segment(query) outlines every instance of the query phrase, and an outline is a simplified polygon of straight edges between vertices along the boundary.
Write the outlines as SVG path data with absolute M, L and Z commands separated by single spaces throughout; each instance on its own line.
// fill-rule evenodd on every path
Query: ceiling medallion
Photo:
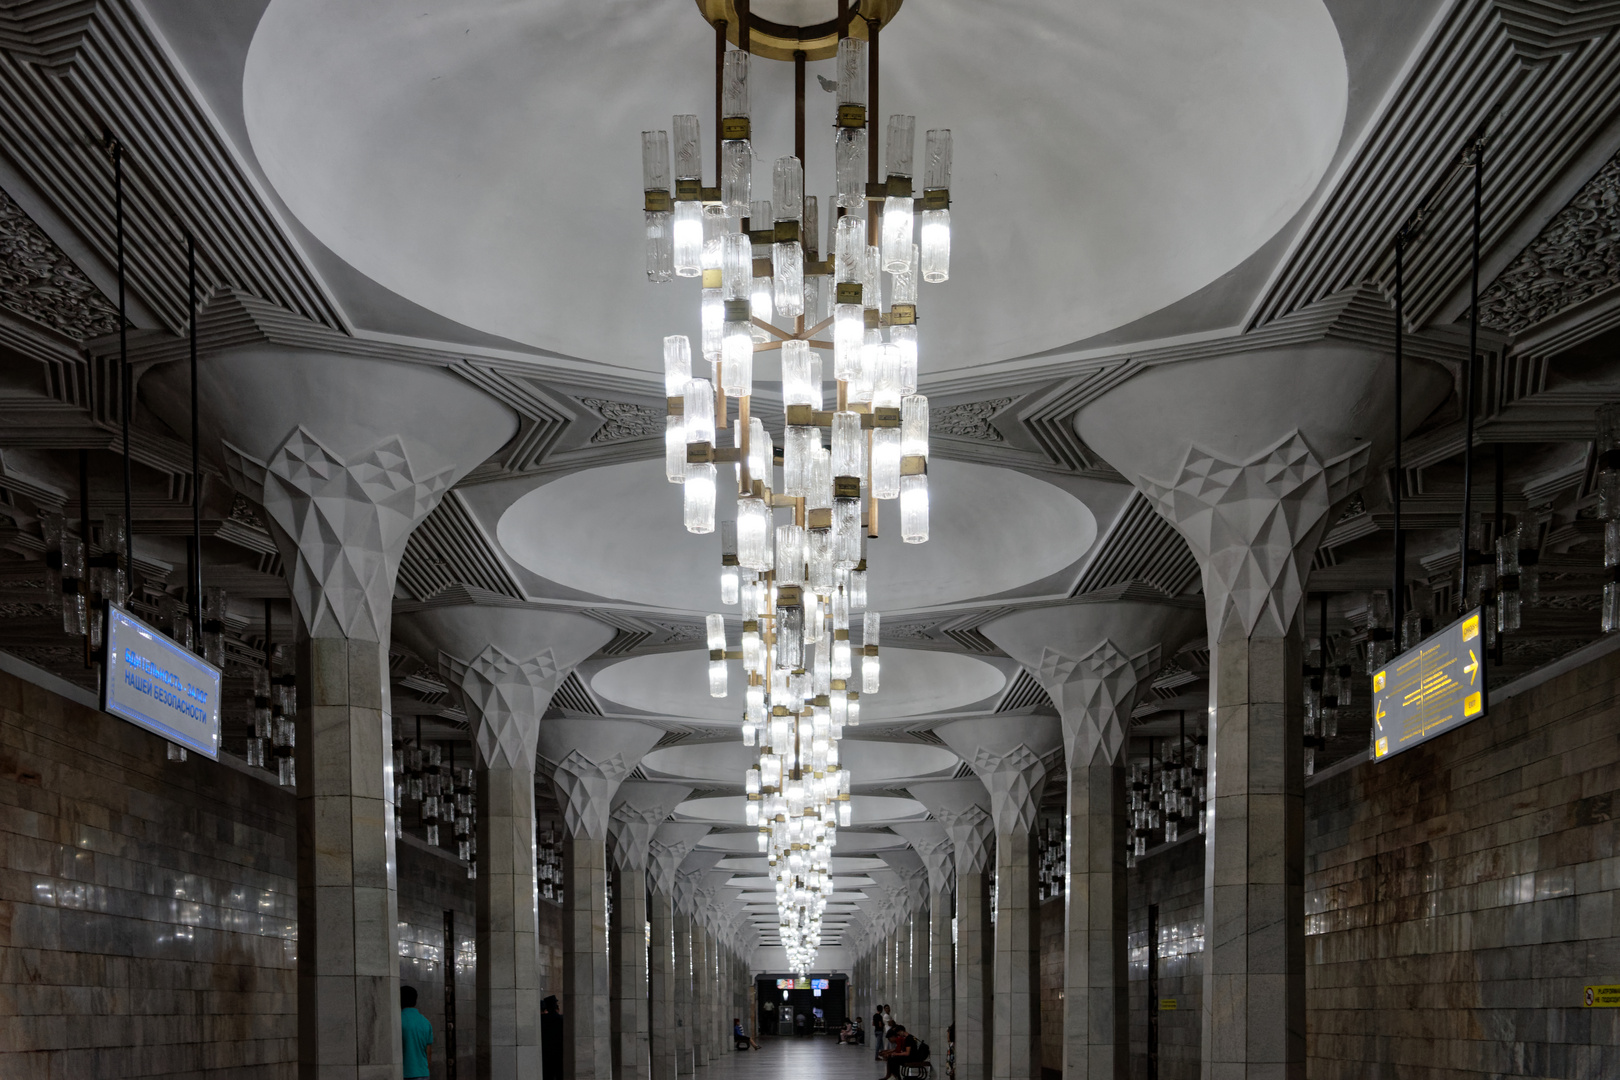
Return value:
M 691 343 L 684 334 L 665 337 L 666 478 L 682 486 L 685 528 L 696 534 L 715 533 L 718 466 L 732 464 L 738 497 L 736 520 L 721 522 L 721 604 L 741 606 L 741 649 L 728 650 L 724 616 L 707 616 L 711 696 L 727 697 L 727 660 L 741 659 L 748 677 L 741 738 L 761 753 L 746 775 L 747 815 L 775 877 L 781 940 L 795 969 L 807 972 L 820 946 L 822 915 L 831 892 L 830 859 L 838 828 L 850 824 L 849 774 L 838 762 L 843 727 L 859 723 L 860 696 L 879 690 L 879 613 L 866 610 L 866 540 L 878 536 L 881 501 L 898 500 L 900 536 L 907 543 L 925 543 L 929 534 L 927 399 L 917 393 L 919 283 L 946 281 L 949 273 L 951 132 L 928 130 L 919 193 L 914 195 L 914 116 L 888 117 L 884 181 L 878 179 L 879 32 L 899 8 L 898 0 L 838 1 L 835 19 L 818 25 L 790 27 L 754 17 L 746 0 L 698 0 L 715 31 L 715 187 L 704 186 L 699 118 L 674 116 L 673 168 L 669 132 L 642 132 L 647 273 L 653 283 L 692 278 L 700 287 L 700 358 L 712 366 L 713 380 L 694 375 Z M 795 155 L 774 161 L 770 201 L 754 200 L 749 83 L 751 54 L 795 64 Z M 824 259 L 817 197 L 805 197 L 806 60 L 831 57 L 837 62 L 836 100 L 826 119 L 833 132 L 835 165 Z M 755 353 L 780 352 L 784 417 L 780 451 L 751 406 Z M 854 613 L 862 613 L 859 690 L 850 631 Z M 824 397 L 823 354 L 832 354 L 832 408 Z M 718 446 L 716 434 L 730 427 L 731 446 Z

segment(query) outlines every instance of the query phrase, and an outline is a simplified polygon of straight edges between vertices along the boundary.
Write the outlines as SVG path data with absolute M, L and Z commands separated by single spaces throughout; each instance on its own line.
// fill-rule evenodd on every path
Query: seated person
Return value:
M 746 1045 L 749 1049 L 756 1050 L 760 1049 L 759 1044 L 744 1029 L 739 1018 L 734 1018 L 734 1040 L 738 1049 L 742 1049 Z
M 854 1025 L 850 1020 L 846 1019 L 841 1026 L 839 1031 L 838 1040 L 839 1044 L 845 1044 L 853 1041 Z
M 880 1052 L 880 1056 L 888 1061 L 887 1071 L 883 1080 L 900 1077 L 900 1065 L 911 1063 L 919 1063 L 927 1059 L 926 1048 L 901 1025 L 895 1025 L 890 1040 L 894 1048 Z

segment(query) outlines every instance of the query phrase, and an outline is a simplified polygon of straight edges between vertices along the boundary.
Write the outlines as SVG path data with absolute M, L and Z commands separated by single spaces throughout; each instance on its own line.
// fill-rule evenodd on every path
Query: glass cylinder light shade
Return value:
M 710 651 L 724 651 L 726 644 L 724 622 L 723 616 L 716 614 L 708 614 L 705 619 L 705 624 L 707 647 Z
M 776 159 L 773 169 L 772 201 L 774 206 L 774 221 L 779 222 L 798 222 L 803 214 L 803 172 L 801 164 L 796 157 L 788 156 Z M 765 223 L 759 222 L 755 226 L 762 229 Z
M 834 344 L 834 378 L 840 381 L 850 381 L 856 378 L 860 370 L 860 354 L 865 334 L 863 310 L 858 304 L 837 304 L 834 308 L 833 340 Z
M 722 298 L 722 288 L 702 288 L 701 306 L 700 310 L 702 331 L 701 344 L 703 358 L 711 362 L 718 361 L 721 357 L 724 329 L 724 302 Z
M 820 248 L 819 239 L 819 209 L 817 196 L 809 196 L 802 199 L 802 223 L 800 232 L 801 242 L 806 254 L 806 258 L 812 260 L 819 259 Z
M 752 280 L 750 299 L 750 313 L 753 318 L 769 322 L 773 319 L 774 291 L 771 277 L 755 276 Z M 767 339 L 771 336 L 763 328 L 755 327 L 753 331 L 761 339 Z M 802 282 L 799 295 L 802 305 Z
M 950 252 L 950 228 L 949 209 L 939 210 L 925 210 L 918 214 L 920 247 L 920 260 L 922 276 L 927 283 L 939 283 L 948 280 Z
M 918 341 L 916 326 L 901 325 L 891 327 L 889 333 L 890 342 L 898 349 L 901 389 L 902 395 L 909 395 L 914 393 L 917 387 L 918 361 Z
M 663 349 L 666 397 L 677 397 L 684 395 L 687 382 L 691 379 L 691 353 L 689 339 L 684 335 L 669 335 L 664 338 Z
M 674 175 L 677 180 L 702 180 L 702 152 L 699 117 L 691 113 L 673 116 L 673 139 Z
M 927 457 L 929 450 L 929 410 L 927 396 L 912 393 L 903 399 L 901 405 L 901 455 L 906 456 Z
M 900 493 L 900 472 L 902 433 L 899 428 L 876 428 L 872 433 L 871 493 L 876 499 L 896 499 Z
M 776 608 L 777 636 L 777 667 L 784 669 L 798 668 L 802 662 L 803 609 L 799 607 Z
M 761 571 L 769 569 L 769 560 L 766 549 L 771 539 L 771 511 L 763 499 L 745 498 L 737 501 L 737 526 L 738 560 L 742 566 Z
M 872 403 L 875 407 L 900 408 L 902 401 L 902 388 L 901 353 L 899 347 L 890 343 L 878 343 L 871 353 L 874 361 L 864 374 L 870 377 L 872 384 Z
M 752 191 L 751 184 L 753 163 L 751 143 L 747 140 L 727 140 L 722 145 L 720 196 L 727 216 L 736 220 L 749 216 Z
M 668 415 L 666 421 L 665 458 L 666 478 L 671 483 L 683 483 L 685 478 L 686 452 L 686 424 L 684 415 Z
M 709 689 L 711 697 L 720 698 L 726 697 L 728 688 L 727 665 L 724 659 L 716 660 L 710 659 L 709 664 Z
M 838 219 L 835 229 L 834 272 L 836 280 L 840 282 L 862 282 L 865 276 L 866 242 L 865 221 L 857 215 L 846 215 Z
M 673 230 L 672 213 L 667 211 L 645 211 L 644 216 L 646 243 L 646 268 L 648 279 L 655 283 L 667 282 L 674 274 Z
M 668 193 L 671 189 L 670 147 L 668 133 L 664 131 L 642 131 L 643 189 L 648 192 L 659 191 Z
M 672 230 L 672 259 L 675 275 L 682 277 L 695 277 L 701 275 L 703 237 L 702 206 L 698 201 L 687 200 L 674 202 Z
M 805 340 L 787 340 L 782 343 L 781 356 L 783 405 L 805 405 L 814 406 L 816 402 L 816 386 L 812 379 L 812 350 Z
M 833 475 L 831 461 L 831 452 L 827 447 L 813 447 L 811 479 L 811 490 L 806 503 L 807 509 L 831 509 Z
M 952 138 L 950 129 L 931 129 L 926 132 L 925 157 L 923 165 L 923 190 L 948 190 L 950 186 L 952 165 Z
M 722 238 L 721 255 L 721 279 L 722 299 L 726 301 L 749 300 L 752 289 L 753 277 L 752 245 L 748 235 L 738 232 L 725 234 Z
M 859 209 L 864 206 L 867 169 L 867 134 L 864 128 L 839 128 L 835 137 L 835 164 L 836 200 L 838 206 L 853 210 Z
M 750 117 L 749 100 L 749 53 L 739 49 L 726 51 L 723 64 L 721 113 L 724 118 L 746 118 Z
M 806 498 L 810 492 L 814 450 L 820 447 L 819 429 L 806 426 L 791 425 L 786 428 L 783 461 L 783 494 L 795 498 Z
M 880 685 L 880 657 L 873 655 L 864 655 L 862 659 L 862 692 L 868 694 L 878 693 Z
M 846 37 L 838 41 L 836 57 L 837 105 L 865 105 L 867 101 L 867 75 L 868 67 L 865 56 L 866 42 L 854 37 Z
M 730 396 L 739 398 L 751 395 L 754 351 L 754 342 L 751 323 L 744 321 L 727 321 L 723 327 L 721 378 L 722 389 Z
M 786 318 L 793 318 L 805 314 L 805 283 L 803 250 L 797 242 L 775 243 L 772 247 L 773 279 L 767 279 L 774 283 L 774 305 L 776 313 Z
M 782 585 L 805 585 L 806 548 L 805 528 L 792 524 L 784 524 L 776 527 L 775 569 L 777 582 Z
M 906 543 L 922 543 L 927 541 L 929 534 L 929 500 L 926 474 L 907 475 L 901 478 L 900 502 L 902 539 Z
M 704 443 L 713 444 L 715 435 L 714 393 L 712 385 L 708 379 L 696 378 L 688 381 L 685 388 L 683 405 L 686 435 L 687 444 Z
M 861 556 L 861 500 L 857 498 L 835 498 L 833 509 L 833 556 L 836 568 L 849 570 L 859 563 Z
M 859 412 L 835 412 L 832 419 L 832 472 L 835 477 L 860 477 L 864 475 L 864 461 L 865 437 Z
M 686 478 L 684 484 L 684 523 L 689 532 L 700 534 L 712 532 L 714 528 L 714 520 L 716 485 L 716 469 L 712 463 L 689 463 L 686 468 Z

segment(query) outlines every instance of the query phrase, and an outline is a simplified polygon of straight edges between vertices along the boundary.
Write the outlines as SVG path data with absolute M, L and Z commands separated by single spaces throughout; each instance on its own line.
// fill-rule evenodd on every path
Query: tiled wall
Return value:
M 1175 1008 L 1159 1013 L 1158 1076 L 1163 1080 L 1194 1080 L 1199 1075 L 1201 1030 L 1204 852 L 1203 840 L 1195 836 L 1142 861 L 1128 873 L 1129 1022 L 1132 1080 L 1144 1080 L 1148 1075 L 1148 904 L 1158 904 L 1159 949 L 1158 998 L 1175 1000 Z
M 292 1080 L 296 1056 L 294 799 L 273 787 L 202 758 L 171 765 L 162 740 L 0 671 L 0 1076 L 48 1080 L 144 1077 Z
M 1620 1077 L 1620 1009 L 1582 1009 L 1583 986 L 1620 983 L 1620 944 L 1615 908 L 1620 879 L 1620 794 L 1620 653 L 1613 653 L 1494 706 L 1489 716 L 1384 762 L 1359 766 L 1307 791 L 1306 923 L 1310 1076 L 1315 1080 L 1398 1077 L 1412 1080 L 1501 1075 L 1584 1078 Z

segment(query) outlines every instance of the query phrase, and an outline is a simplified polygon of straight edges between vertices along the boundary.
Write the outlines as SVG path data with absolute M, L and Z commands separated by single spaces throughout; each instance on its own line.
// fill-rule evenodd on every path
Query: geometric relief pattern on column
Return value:
M 632 769 L 622 754 L 615 754 L 601 762 L 592 762 L 577 751 L 573 749 L 554 769 L 553 782 L 563 796 L 565 825 L 571 837 L 605 841 L 612 801 L 620 782 Z
M 1098 762 L 1110 764 L 1118 762 L 1125 742 L 1126 726 L 1140 679 L 1157 666 L 1160 648 L 1156 645 L 1135 656 L 1129 656 L 1107 639 L 1080 659 L 1069 658 L 1047 647 L 1042 652 L 1035 675 L 1052 699 L 1063 722 L 1068 766 L 1071 770 Z
M 958 875 L 984 873 L 988 866 L 992 849 L 990 841 L 994 830 L 994 819 L 979 806 L 969 806 L 962 810 L 936 810 L 935 815 L 945 827 L 950 837 Z
M 225 448 L 233 483 L 264 506 L 286 565 L 290 589 L 312 637 L 339 637 L 352 640 L 387 641 L 393 595 L 399 563 L 413 528 L 436 507 L 454 480 L 455 468 L 449 465 L 427 476 L 418 476 L 401 438 L 391 435 L 346 462 L 328 449 L 301 424 L 265 463 L 226 443 Z
M 995 753 L 982 747 L 978 748 L 969 764 L 989 790 L 991 809 L 997 833 L 1028 833 L 1035 828 L 1039 800 L 1047 770 L 1042 758 L 1020 743 L 1004 753 Z
M 534 773 L 540 719 L 565 673 L 559 666 L 551 648 L 527 660 L 517 661 L 492 644 L 470 662 L 463 662 L 441 651 L 438 658 L 440 670 L 457 693 L 473 723 L 475 744 L 480 760 L 486 768 L 502 768 Z
M 1370 456 L 1369 442 L 1323 464 L 1297 430 L 1246 462 L 1230 462 L 1192 445 L 1175 480 L 1162 483 L 1144 478 L 1140 484 L 1159 512 L 1182 533 L 1203 569 L 1211 643 L 1220 639 L 1234 620 L 1245 635 L 1284 636 L 1303 599 L 1308 562 L 1316 548 L 1331 507 L 1359 487 Z
M 927 875 L 928 887 L 934 894 L 947 893 L 951 890 L 953 863 L 952 847 L 948 838 L 935 841 L 921 841 L 913 840 L 912 844 L 923 860 Z

